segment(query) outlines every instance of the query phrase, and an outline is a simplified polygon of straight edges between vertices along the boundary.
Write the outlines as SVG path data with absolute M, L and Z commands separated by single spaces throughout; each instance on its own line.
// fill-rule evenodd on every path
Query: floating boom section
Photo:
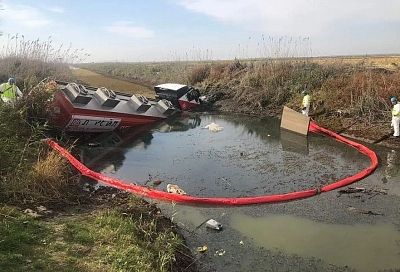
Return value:
M 81 174 L 104 184 L 115 187 L 119 189 L 127 191 L 140 196 L 147 197 L 155 199 L 171 201 L 183 203 L 208 205 L 228 205 L 232 206 L 283 202 L 311 197 L 321 193 L 327 192 L 345 186 L 349 185 L 362 179 L 373 173 L 378 166 L 378 159 L 376 153 L 362 144 L 352 141 L 329 130 L 321 127 L 311 121 L 309 128 L 309 132 L 325 135 L 345 144 L 349 145 L 368 157 L 370 161 L 370 165 L 359 173 L 345 178 L 319 188 L 311 188 L 307 190 L 292 192 L 281 194 L 241 197 L 199 197 L 188 195 L 179 195 L 157 190 L 147 187 L 133 184 L 114 178 L 112 178 L 92 170 L 87 167 L 74 157 L 65 149 L 52 140 L 48 139 L 47 142 L 53 149 L 57 151 L 71 163 Z

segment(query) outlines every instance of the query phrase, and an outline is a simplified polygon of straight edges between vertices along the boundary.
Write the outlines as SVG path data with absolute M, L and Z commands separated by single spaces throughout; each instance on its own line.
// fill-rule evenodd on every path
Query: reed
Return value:
M 32 40 L 25 39 L 24 35 L 15 34 L 4 37 L 5 41 L 0 49 L 0 80 L 4 82 L 11 76 L 17 78 L 17 84 L 22 91 L 28 90 L 40 82 L 43 78 L 50 77 L 56 78 L 62 80 L 66 80 L 71 78 L 69 67 L 70 64 L 83 61 L 89 55 L 82 49 L 74 49 L 71 45 L 65 46 L 62 44 L 58 46 L 54 44 L 50 35 L 46 41 L 41 41 L 40 39 Z
M 38 39 L 33 41 L 25 40 L 25 36 L 16 34 L 8 37 L 0 52 L 0 80 L 5 81 L 11 76 L 16 77 L 18 86 L 25 95 L 15 106 L 0 103 L 0 156 L 2 160 L 0 167 L 0 202 L 8 202 L 19 203 L 29 201 L 52 202 L 68 201 L 75 198 L 65 188 L 73 188 L 76 182 L 71 176 L 70 170 L 66 168 L 66 163 L 52 153 L 48 153 L 46 147 L 40 140 L 49 136 L 46 117 L 54 88 L 46 83 L 39 83 L 46 78 L 52 78 L 68 80 L 71 76 L 69 68 L 70 62 L 79 61 L 78 55 L 82 50 L 73 50 L 71 46 L 65 49 L 61 46 L 56 48 L 50 38 L 43 42 Z

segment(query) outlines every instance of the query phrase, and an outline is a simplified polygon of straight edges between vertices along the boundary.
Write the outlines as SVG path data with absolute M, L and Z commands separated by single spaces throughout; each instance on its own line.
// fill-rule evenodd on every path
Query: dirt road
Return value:
M 75 78 L 85 84 L 92 86 L 101 87 L 105 87 L 113 90 L 127 93 L 132 94 L 138 94 L 143 95 L 150 98 L 154 98 L 154 91 L 149 87 L 137 84 L 131 82 L 110 77 L 107 77 L 97 73 L 88 70 L 77 68 L 73 68 L 72 73 Z

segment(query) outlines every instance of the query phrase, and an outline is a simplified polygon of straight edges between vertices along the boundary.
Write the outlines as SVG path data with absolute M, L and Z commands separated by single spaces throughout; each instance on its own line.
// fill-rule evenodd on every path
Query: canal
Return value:
M 203 271 L 372 271 L 400 269 L 400 151 L 379 148 L 377 152 L 380 158 L 380 168 L 372 175 L 354 185 L 368 189 L 364 193 L 344 194 L 334 191 L 307 199 L 278 204 L 233 207 L 192 206 L 163 202 L 155 202 L 180 228 L 196 258 L 195 263 Z M 188 194 L 198 196 L 211 196 L 238 197 L 282 193 L 318 187 L 355 173 L 369 165 L 368 159 L 354 149 L 322 136 L 310 134 L 307 138 L 279 130 L 279 119 L 269 118 L 262 119 L 238 115 L 186 114 L 162 123 L 154 127 L 123 134 L 111 133 L 100 135 L 81 147 L 81 158 L 86 165 L 99 172 L 131 182 L 165 190 L 168 183 L 177 185 Z M 211 218 L 223 224 L 223 231 L 217 231 L 206 228 L 202 223 Z M 218 132 L 212 132 L 204 127 L 211 123 L 215 123 L 224 128 Z M 206 245 L 208 250 L 203 253 L 197 252 L 196 248 Z

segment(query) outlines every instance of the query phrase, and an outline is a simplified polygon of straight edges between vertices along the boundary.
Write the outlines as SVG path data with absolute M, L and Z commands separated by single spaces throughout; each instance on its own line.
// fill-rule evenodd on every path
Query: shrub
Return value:
M 202 65 L 193 68 L 189 76 L 189 83 L 193 85 L 201 82 L 209 76 L 210 72 L 210 66 L 208 65 Z

